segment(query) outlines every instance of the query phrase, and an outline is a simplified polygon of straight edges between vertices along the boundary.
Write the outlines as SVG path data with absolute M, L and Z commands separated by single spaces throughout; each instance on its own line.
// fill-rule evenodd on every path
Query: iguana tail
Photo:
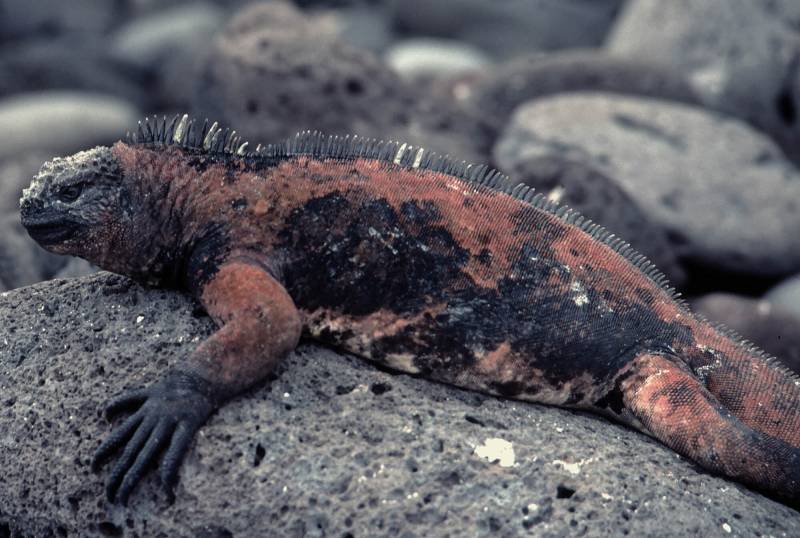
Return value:
M 682 357 L 669 354 L 641 353 L 632 362 L 619 383 L 625 407 L 641 424 L 645 430 L 677 452 L 691 459 L 711 471 L 737 480 L 796 506 L 800 504 L 800 433 L 797 428 L 800 390 L 792 376 L 759 356 L 739 357 L 731 361 L 720 358 L 731 356 L 725 353 L 709 364 L 705 355 Z

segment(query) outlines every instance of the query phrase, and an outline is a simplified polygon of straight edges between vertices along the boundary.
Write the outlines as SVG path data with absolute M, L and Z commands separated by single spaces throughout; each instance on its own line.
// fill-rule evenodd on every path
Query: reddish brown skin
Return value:
M 297 346 L 302 326 L 300 316 L 291 299 L 280 284 L 262 270 L 246 262 L 228 261 L 203 289 L 201 300 L 210 316 L 220 328 L 213 337 L 203 342 L 194 353 L 193 370 L 206 379 L 213 379 L 226 394 L 235 395 L 248 387 L 253 379 L 262 379 L 265 371 L 271 371 L 280 358 Z
M 627 258 L 577 226 L 506 193 L 447 174 L 377 159 L 302 155 L 271 159 L 214 154 L 173 146 L 131 145 L 119 142 L 111 149 L 135 203 L 148 208 L 133 218 L 134 230 L 151 229 L 150 235 L 113 230 L 114 248 L 92 260 L 100 266 L 159 284 L 186 289 L 198 297 L 219 328 L 178 369 L 202 380 L 219 404 L 265 378 L 298 341 L 300 333 L 396 369 L 470 389 L 511 398 L 591 410 L 616 418 L 649 434 L 704 467 L 794 504 L 800 500 L 800 381 L 746 345 L 726 335 L 695 316 Z

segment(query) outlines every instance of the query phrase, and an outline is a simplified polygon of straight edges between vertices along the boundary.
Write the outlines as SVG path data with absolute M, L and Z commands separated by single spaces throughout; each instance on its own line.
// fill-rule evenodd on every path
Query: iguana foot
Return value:
M 125 505 L 132 491 L 161 452 L 165 451 L 160 463 L 159 472 L 162 484 L 171 502 L 174 498 L 174 490 L 181 462 L 194 435 L 217 407 L 208 382 L 190 374 L 175 373 L 145 389 L 130 391 L 114 399 L 107 405 L 106 412 L 109 416 L 127 410 L 135 410 L 96 450 L 91 466 L 95 471 L 118 450 L 123 449 L 109 476 L 106 487 L 106 495 L 109 502 L 118 502 Z

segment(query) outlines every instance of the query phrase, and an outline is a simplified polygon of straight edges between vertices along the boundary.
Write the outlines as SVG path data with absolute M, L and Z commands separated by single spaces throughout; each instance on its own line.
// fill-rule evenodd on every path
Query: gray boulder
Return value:
M 125 100 L 107 95 L 87 92 L 54 90 L 22 94 L 0 100 L 0 125 L 13 127 L 13 136 L 5 136 L 0 139 L 0 162 L 25 152 L 38 151 L 54 154 L 64 154 L 86 149 L 99 144 L 109 144 L 124 137 L 127 130 L 133 129 L 140 118 L 137 109 Z
M 371 4 L 355 2 L 351 4 L 340 6 L 331 13 L 337 34 L 350 45 L 360 49 L 365 49 L 377 54 L 381 54 L 391 45 L 395 38 L 393 31 L 390 27 L 390 22 L 386 12 L 386 6 L 381 3 Z
M 38 265 L 38 260 L 33 243 L 20 233 L 17 226 L 8 218 L 0 219 L 0 290 L 3 291 L 11 289 L 41 281 L 43 277 L 41 269 Z
M 111 53 L 118 61 L 144 69 L 154 69 L 170 55 L 210 42 L 215 31 L 220 28 L 224 20 L 224 14 L 221 8 L 205 2 L 193 2 L 163 10 L 157 13 L 135 18 L 114 32 L 110 37 Z
M 0 294 L 0 448 L 3 486 L 0 490 L 0 530 L 11 536 L 264 536 L 405 536 L 630 535 L 634 536 L 799 534 L 798 513 L 737 484 L 707 474 L 648 437 L 593 416 L 548 407 L 490 398 L 404 375 L 391 375 L 361 360 L 306 344 L 282 363 L 273 381 L 233 400 L 210 419 L 195 440 L 182 467 L 175 505 L 168 506 L 152 475 L 141 484 L 127 508 L 109 505 L 102 499 L 105 471 L 97 476 L 88 470 L 91 453 L 112 428 L 99 411 L 104 402 L 124 389 L 149 384 L 211 332 L 212 324 L 184 295 L 140 287 L 123 278 L 103 273 L 76 280 L 59 280 Z
M 494 150 L 494 159 L 501 168 L 510 169 L 523 160 L 552 155 L 584 163 L 601 171 L 616 181 L 640 206 L 651 220 L 665 229 L 672 244 L 689 260 L 708 267 L 743 273 L 774 276 L 798 272 L 800 262 L 800 173 L 788 162 L 775 144 L 740 121 L 697 108 L 649 99 L 598 93 L 572 93 L 538 100 L 519 108 Z
M 661 0 L 633 0 L 627 4 L 609 36 L 606 49 L 613 54 L 667 65 L 686 74 L 706 106 L 738 116 L 773 134 L 793 156 L 798 156 L 797 144 L 800 140 L 797 124 L 797 111 L 788 107 L 792 98 L 785 83 L 795 68 L 800 48 L 800 36 L 782 20 L 769 12 L 764 1 L 742 0 L 715 1 L 677 0 L 665 2 Z M 780 14 L 780 6 L 775 6 L 774 13 Z
M 69 258 L 63 266 L 56 271 L 51 278 L 56 279 L 76 278 L 89 275 L 98 271 L 97 268 L 85 260 L 78 258 Z
M 782 22 L 795 30 L 800 30 L 800 3 L 795 0 L 755 0 L 756 4 L 772 17 Z
M 215 41 L 210 54 L 201 69 L 202 84 L 197 84 L 193 108 L 198 113 L 231 126 L 253 143 L 266 143 L 278 141 L 306 129 L 342 134 L 384 130 L 394 123 L 405 108 L 401 102 L 404 95 L 404 86 L 394 74 L 370 54 L 350 47 L 326 32 L 324 27 L 285 2 L 252 5 L 234 17 Z

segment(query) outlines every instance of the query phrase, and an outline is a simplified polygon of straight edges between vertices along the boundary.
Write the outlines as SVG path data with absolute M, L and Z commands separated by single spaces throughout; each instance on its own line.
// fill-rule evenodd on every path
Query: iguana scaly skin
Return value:
M 171 494 L 183 455 L 197 430 L 224 401 L 260 382 L 297 343 L 301 333 L 397 370 L 499 396 L 604 413 L 649 434 L 704 467 L 793 503 L 800 499 L 800 381 L 758 350 L 693 315 L 665 284 L 663 277 L 628 245 L 573 212 L 558 207 L 521 186 L 510 189 L 506 178 L 484 168 L 457 164 L 405 145 L 304 133 L 286 143 L 249 151 L 234 134 L 183 118 L 170 123 L 147 120 L 129 140 L 45 163 L 21 201 L 22 221 L 36 241 L 56 253 L 80 255 L 103 268 L 153 284 L 187 290 L 199 299 L 219 329 L 155 385 L 123 395 L 110 404 L 110 411 L 134 411 L 96 451 L 95 465 L 121 450 L 107 483 L 108 498 L 125 502 L 148 466 L 160 458 L 161 479 Z

